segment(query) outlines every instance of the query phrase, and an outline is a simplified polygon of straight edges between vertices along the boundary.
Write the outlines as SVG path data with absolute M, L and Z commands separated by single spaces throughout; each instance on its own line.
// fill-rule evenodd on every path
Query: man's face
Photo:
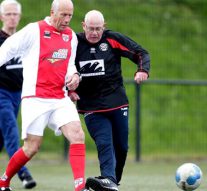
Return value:
M 65 7 L 64 4 L 61 4 L 56 12 L 51 11 L 51 16 L 53 20 L 52 26 L 53 25 L 58 31 L 62 31 L 67 27 L 68 27 L 69 24 L 72 18 L 73 14 L 73 6 L 68 6 L 68 3 Z
M 95 43 L 99 42 L 102 37 L 104 29 L 104 23 L 102 21 L 96 20 L 95 21 L 96 18 L 93 19 L 95 20 L 86 23 L 87 22 L 84 22 L 82 23 L 83 29 L 85 33 L 86 38 L 91 44 L 95 44 Z
M 16 29 L 17 25 L 18 26 L 20 19 L 21 15 L 16 5 L 17 4 L 9 4 L 4 6 L 4 10 L 1 15 L 1 21 L 3 22 L 3 26 L 8 29 Z

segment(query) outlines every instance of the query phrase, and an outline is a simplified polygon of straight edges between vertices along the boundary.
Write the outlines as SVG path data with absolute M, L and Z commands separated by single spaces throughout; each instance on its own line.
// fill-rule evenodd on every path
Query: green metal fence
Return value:
M 207 140 L 206 118 L 207 110 L 206 106 L 207 102 L 207 81 L 179 80 L 149 80 L 138 87 L 131 79 L 126 81 L 127 86 L 134 83 L 135 95 L 130 101 L 130 106 L 133 112 L 131 118 L 133 118 L 131 123 L 136 127 L 133 128 L 131 124 L 131 135 L 134 135 L 135 143 L 130 142 L 131 146 L 135 148 L 135 157 L 136 161 L 140 161 L 143 158 L 168 158 L 193 157 L 200 158 L 205 157 L 207 150 L 206 146 Z

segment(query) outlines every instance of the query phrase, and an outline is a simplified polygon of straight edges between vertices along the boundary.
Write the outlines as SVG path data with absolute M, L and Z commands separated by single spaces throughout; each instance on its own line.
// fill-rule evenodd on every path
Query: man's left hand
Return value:
M 134 80 L 137 81 L 135 82 L 139 84 L 148 79 L 148 74 L 145 72 L 137 72 L 135 75 Z

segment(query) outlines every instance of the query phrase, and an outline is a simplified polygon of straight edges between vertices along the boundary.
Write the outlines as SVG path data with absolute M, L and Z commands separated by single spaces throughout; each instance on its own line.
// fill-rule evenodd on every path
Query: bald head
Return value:
M 92 10 L 85 14 L 84 22 L 82 22 L 82 24 L 86 39 L 91 43 L 94 44 L 98 42 L 99 42 L 102 37 L 105 27 L 104 17 L 102 13 L 100 11 L 94 10 Z
M 99 11 L 95 10 L 92 10 L 87 13 L 86 14 L 84 20 L 84 21 L 86 24 L 87 25 L 92 24 L 90 23 L 96 24 L 96 23 L 104 25 L 104 18 L 103 14 Z

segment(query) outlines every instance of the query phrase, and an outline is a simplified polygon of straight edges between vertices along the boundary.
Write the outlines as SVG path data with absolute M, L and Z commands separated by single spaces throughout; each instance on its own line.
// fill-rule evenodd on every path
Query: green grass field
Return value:
M 185 162 L 193 162 L 200 166 L 203 172 L 203 180 L 201 185 L 196 191 L 203 191 L 207 190 L 207 183 L 205 180 L 206 174 L 206 170 L 207 166 L 205 161 L 144 161 L 138 163 L 134 162 L 133 157 L 129 157 L 127 161 L 125 169 L 123 178 L 120 186 L 118 191 L 179 191 L 179 188 L 176 186 L 174 177 L 177 167 L 181 164 Z M 32 173 L 34 178 L 37 180 L 38 185 L 33 191 L 73 191 L 73 180 L 71 171 L 70 167 L 67 162 L 62 159 L 52 158 L 54 157 L 49 155 L 50 160 L 47 160 L 43 153 L 39 153 L 33 160 L 29 162 L 28 166 Z M 87 156 L 86 175 L 89 176 L 95 176 L 99 175 L 99 170 L 98 163 L 95 156 Z M 17 177 L 14 177 L 12 181 L 12 187 L 14 191 L 26 191 L 22 187 L 21 183 Z M 5 157 L 0 156 L 0 173 L 2 174 L 4 170 L 5 166 L 7 162 Z

